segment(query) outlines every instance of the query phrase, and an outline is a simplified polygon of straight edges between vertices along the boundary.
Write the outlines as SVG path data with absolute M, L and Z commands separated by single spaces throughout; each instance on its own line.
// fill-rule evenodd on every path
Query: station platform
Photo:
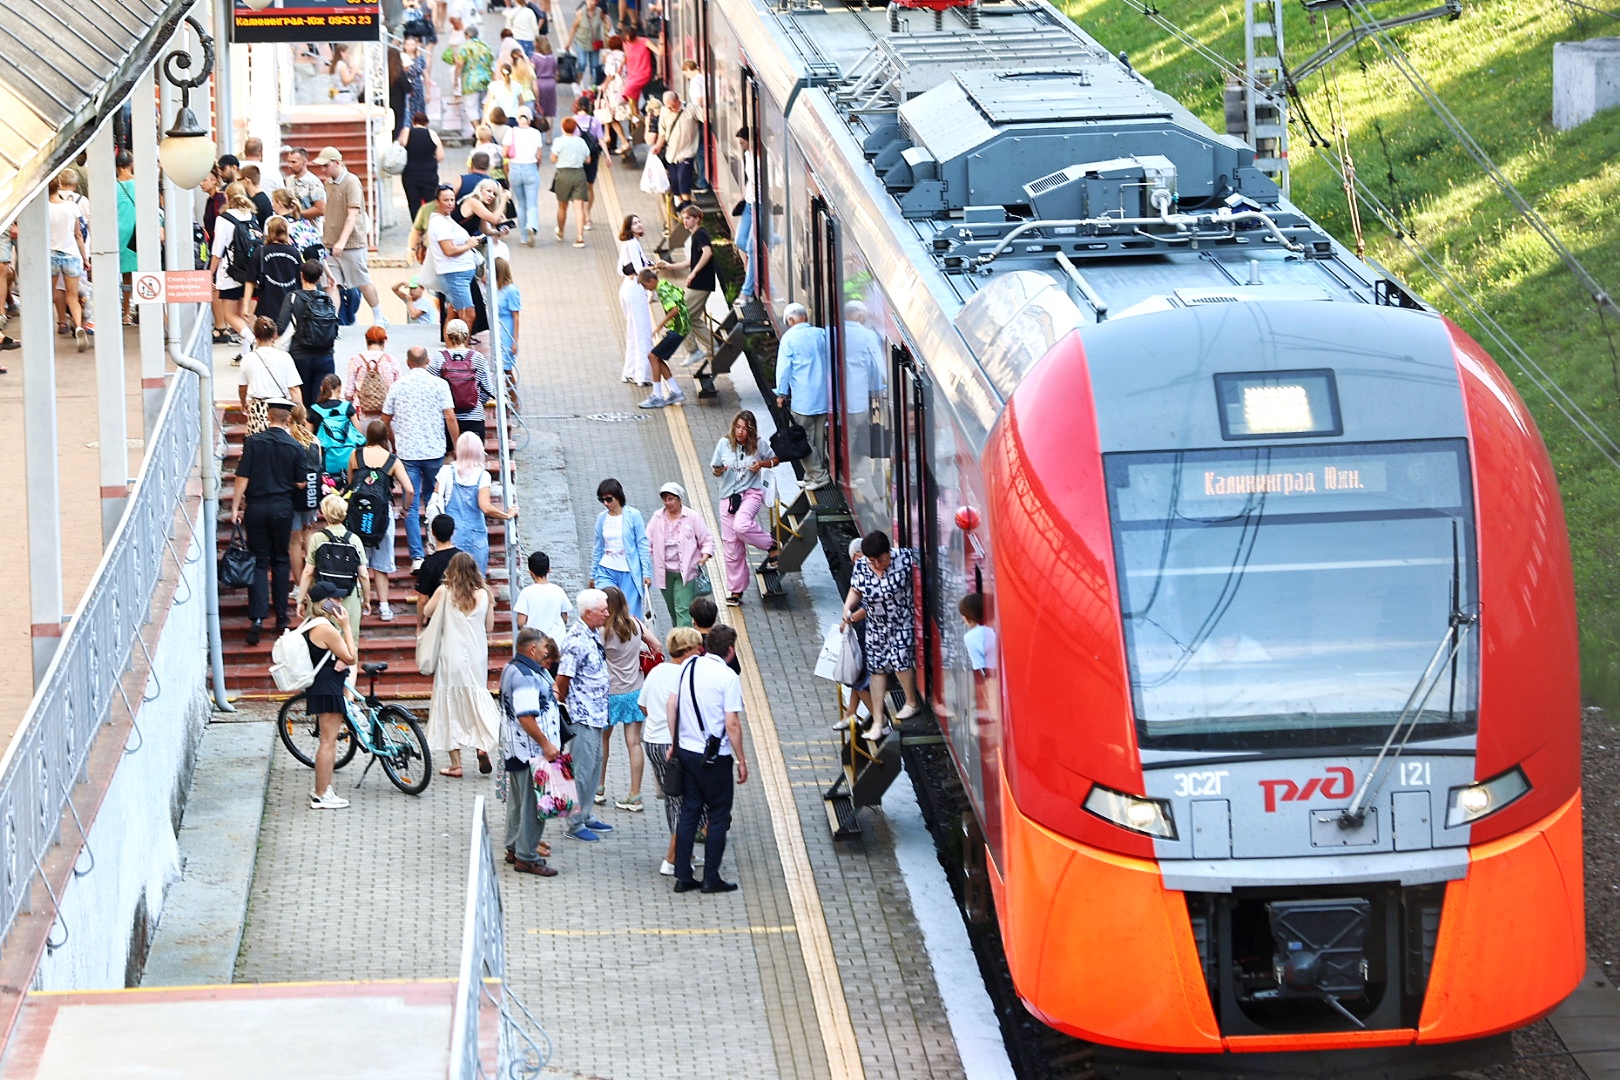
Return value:
M 1010 1075 L 993 1015 L 906 780 L 890 797 L 907 808 L 905 822 L 863 811 L 862 837 L 835 845 L 821 793 L 839 772 L 834 684 L 813 677 L 823 630 L 839 599 L 823 560 L 813 559 L 802 574 L 788 575 L 787 599 L 766 609 L 755 594 L 721 616 L 739 629 L 751 779 L 738 790 L 724 873 L 740 891 L 720 896 L 675 895 L 658 870 L 668 833 L 650 768 L 643 783 L 645 813 L 614 808 L 629 787 L 623 740 L 614 739 L 600 815 L 617 830 L 593 846 L 547 829 L 559 875 L 550 880 L 501 869 L 509 985 L 525 1001 L 554 1048 L 543 1076 L 935 1078 Z M 336 778 L 351 807 L 342 813 L 307 810 L 308 773 L 278 744 L 267 703 L 241 703 L 237 723 L 214 725 L 206 738 L 197 778 L 229 768 L 238 794 L 263 792 L 238 840 L 183 848 L 187 875 L 170 892 L 209 877 L 209 858 L 235 849 L 239 855 L 257 834 L 254 862 L 233 885 L 246 897 L 239 947 L 208 968 L 171 961 L 185 925 L 160 924 L 147 971 L 177 984 L 216 978 L 266 988 L 287 984 L 444 980 L 455 976 L 465 887 L 466 821 L 478 794 L 493 837 L 504 837 L 504 806 L 495 799 L 495 777 L 436 775 L 420 798 L 402 796 L 376 770 L 357 788 L 363 755 Z M 638 410 L 646 391 L 619 379 L 624 347 L 618 293 L 617 226 L 626 212 L 641 213 L 656 239 L 657 205 L 634 188 L 639 171 L 603 168 L 588 247 L 557 244 L 546 227 L 536 245 L 512 247 L 514 273 L 524 298 L 520 366 L 526 444 L 515 456 L 524 550 L 546 550 L 553 579 L 572 593 L 586 584 L 598 482 L 616 476 L 645 514 L 658 509 L 658 487 L 678 479 L 719 537 L 709 453 L 739 406 L 764 414 L 759 391 L 741 364 L 719 398 L 699 405 L 692 379 L 677 370 L 690 404 L 661 410 Z M 897 852 L 905 832 L 930 877 L 935 913 L 960 937 L 955 968 L 937 970 Z M 230 728 L 236 750 L 216 761 L 205 750 L 216 729 Z M 224 350 L 216 358 L 220 396 L 235 392 Z M 379 287 L 405 269 L 377 268 Z M 989 1069 L 964 1064 L 964 1054 L 993 1062 Z

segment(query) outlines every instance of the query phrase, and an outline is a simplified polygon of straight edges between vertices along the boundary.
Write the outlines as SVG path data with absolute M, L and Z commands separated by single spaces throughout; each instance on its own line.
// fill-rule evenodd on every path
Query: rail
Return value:
M 491 318 L 491 345 L 492 380 L 496 386 L 496 419 L 502 502 L 507 509 L 516 504 L 516 488 L 508 423 L 508 404 L 510 389 L 504 363 L 504 347 L 499 319 Z M 515 608 L 520 586 L 520 569 L 523 565 L 518 520 L 515 516 L 505 523 L 505 558 L 507 577 L 507 600 L 512 622 L 513 648 L 515 652 L 518 627 Z M 494 283 L 497 279 L 493 244 L 487 244 L 487 298 L 489 311 L 493 314 L 498 308 L 499 303 Z
M 182 560 L 171 539 L 176 509 L 180 508 L 198 458 L 200 434 L 198 377 L 182 370 L 173 376 L 135 487 L 80 606 L 73 615 L 15 736 L 0 758 L 0 942 L 7 940 L 20 912 L 31 911 L 32 883 L 37 873 L 43 882 L 44 855 L 59 840 L 61 816 L 76 783 L 86 780 L 88 755 L 115 698 L 122 697 L 133 717 L 135 709 L 123 692 L 122 681 L 140 637 L 168 553 Z M 174 602 L 181 604 L 202 597 L 190 593 Z
M 462 949 L 452 1023 L 450 1080 L 472 1080 L 487 1075 L 481 1056 L 481 1021 L 486 979 L 498 987 L 504 982 L 505 966 L 504 924 L 491 837 L 485 823 L 485 799 L 481 794 L 475 801 L 472 822 Z

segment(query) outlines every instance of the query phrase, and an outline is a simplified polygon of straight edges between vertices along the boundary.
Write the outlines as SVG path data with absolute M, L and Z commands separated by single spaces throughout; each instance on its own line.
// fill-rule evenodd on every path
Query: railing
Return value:
M 123 518 L 106 548 L 86 596 L 69 623 L 20 726 L 0 761 L 0 942 L 7 938 L 20 912 L 31 910 L 32 881 L 42 870 L 45 854 L 59 839 L 60 819 L 75 784 L 88 778 L 86 768 L 89 752 L 118 695 L 134 717 L 135 710 L 121 684 L 139 640 L 168 553 L 183 559 L 171 541 L 175 516 L 199 457 L 198 377 L 184 370 L 174 375 Z
M 505 982 L 505 950 L 504 925 L 493 844 L 485 824 L 485 798 L 478 795 L 473 811 L 463 943 L 452 1022 L 450 1080 L 475 1080 L 493 1075 L 485 1068 L 483 1020 L 498 1022 L 495 1076 L 538 1078 L 550 1056 L 551 1042 L 527 1008 Z
M 496 412 L 498 451 L 503 505 L 509 509 L 516 501 L 516 487 L 508 423 L 509 417 L 508 401 L 511 388 L 505 371 L 500 328 L 498 322 L 491 326 L 493 380 L 497 386 Z M 520 574 L 524 561 L 517 517 L 505 522 L 505 559 L 508 583 L 507 603 L 511 611 L 514 652 L 516 647 L 517 621 L 515 606 L 519 591 Z M 491 249 L 486 268 L 488 282 L 493 283 L 496 279 L 493 245 L 485 245 Z M 495 288 L 486 290 L 486 298 L 491 310 L 496 309 Z

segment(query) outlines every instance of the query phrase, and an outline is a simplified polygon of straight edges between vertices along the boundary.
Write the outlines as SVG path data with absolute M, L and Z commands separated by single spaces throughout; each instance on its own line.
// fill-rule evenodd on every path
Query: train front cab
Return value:
M 992 882 L 1011 973 L 1028 1008 L 1057 1029 L 1115 1047 L 1190 1055 L 1344 1052 L 1386 1057 L 1421 1070 L 1430 1059 L 1454 1061 L 1550 1011 L 1584 971 L 1575 615 L 1567 543 L 1552 467 L 1527 411 L 1495 363 L 1460 330 L 1427 313 L 1319 303 L 1179 311 L 1115 321 L 1068 336 L 1013 396 L 985 451 L 1003 669 L 999 845 L 992 844 Z M 1351 827 L 1346 816 L 1405 700 L 1435 656 L 1442 658 L 1413 733 Z M 1240 431 L 1245 386 L 1261 406 L 1331 394 L 1334 414 L 1308 417 L 1286 438 Z M 1045 554 L 1056 546 L 1068 552 L 1065 573 L 1054 577 Z

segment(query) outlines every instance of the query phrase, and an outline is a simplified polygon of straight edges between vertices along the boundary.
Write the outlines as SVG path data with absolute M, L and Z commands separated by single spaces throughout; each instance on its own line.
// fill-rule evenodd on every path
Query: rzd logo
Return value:
M 1264 792 L 1265 812 L 1269 813 L 1276 812 L 1278 802 L 1307 801 L 1318 795 L 1327 799 L 1340 800 L 1349 798 L 1354 790 L 1354 775 L 1350 767 L 1328 767 L 1326 777 L 1311 777 L 1302 787 L 1290 779 L 1266 779 L 1259 782 Z

